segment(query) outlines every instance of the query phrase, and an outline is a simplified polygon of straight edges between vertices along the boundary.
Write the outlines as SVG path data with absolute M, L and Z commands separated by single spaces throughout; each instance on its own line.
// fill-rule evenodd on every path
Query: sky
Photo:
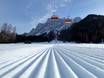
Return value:
M 67 17 L 73 18 L 75 17 L 79 17 L 83 18 L 89 14 L 97 14 L 104 15 L 104 0 L 55 0 L 55 3 L 54 0 L 0 0 L 0 25 L 2 25 L 4 23 L 8 23 L 14 25 L 12 26 L 16 26 L 16 30 L 18 34 L 19 33 L 29 32 L 31 29 L 36 27 L 38 23 L 42 23 L 46 21 L 47 19 L 48 18 L 52 16 L 52 15 L 56 15 L 62 18 L 64 17 L 68 18 Z M 55 4 L 55 5 L 52 4 L 56 3 Z

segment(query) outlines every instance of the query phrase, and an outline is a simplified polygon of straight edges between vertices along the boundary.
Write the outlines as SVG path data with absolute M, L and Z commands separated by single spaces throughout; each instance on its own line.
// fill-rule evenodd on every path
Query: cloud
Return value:
M 43 23 L 47 21 L 47 17 L 48 18 L 53 15 L 50 13 L 52 12 L 48 13 L 45 15 L 41 17 L 35 18 L 34 17 L 31 23 L 34 28 L 36 28 L 36 27 L 39 23 Z
M 60 0 L 55 0 L 55 5 L 54 3 L 53 5 L 54 2 L 50 2 L 47 6 L 47 10 L 52 12 L 56 12 L 59 8 L 65 7 L 71 3 L 71 0 L 62 0 L 58 1 Z
M 44 15 L 40 17 L 33 18 L 32 22 L 31 23 L 34 28 L 36 28 L 36 27 L 39 23 L 43 23 L 47 21 L 47 19 L 53 15 L 53 11 L 54 12 L 56 11 L 51 9 L 51 11 L 46 11 L 48 12 Z
M 44 15 L 40 17 L 34 18 L 33 19 L 31 23 L 35 29 L 35 27 L 36 27 L 38 23 L 42 23 L 46 22 L 47 18 L 51 17 L 54 13 L 58 11 L 58 9 L 65 7 L 72 1 L 70 0 L 59 0 L 61 1 L 57 0 L 55 3 L 55 5 L 52 5 L 52 2 L 50 2 L 47 4 L 45 9 L 48 11 L 44 14 Z M 55 6 L 55 7 L 54 8 L 54 6 Z M 30 7 L 29 6 L 29 8 L 30 8 Z
M 59 1 L 57 5 L 59 8 L 64 7 L 65 7 L 71 3 L 71 0 L 60 0 L 60 3 Z

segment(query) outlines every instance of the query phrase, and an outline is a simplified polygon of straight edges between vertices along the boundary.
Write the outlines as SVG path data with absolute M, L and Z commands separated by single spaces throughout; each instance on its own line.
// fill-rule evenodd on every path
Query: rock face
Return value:
M 77 22 L 81 20 L 82 19 L 77 18 L 73 19 L 66 18 L 68 19 L 64 18 L 60 18 L 53 16 L 51 18 L 47 18 L 49 19 L 45 22 L 47 23 L 39 23 L 35 29 L 34 28 L 27 34 L 30 35 L 40 35 L 45 33 L 49 34 L 48 33 L 55 30 L 61 31 L 59 30 L 62 30 L 69 28 L 74 22 Z M 67 20 L 67 22 L 64 21 Z M 68 20 L 69 20 L 69 21 L 68 22 Z
M 80 22 L 81 20 L 81 18 L 79 17 L 75 17 L 74 20 L 74 22 Z

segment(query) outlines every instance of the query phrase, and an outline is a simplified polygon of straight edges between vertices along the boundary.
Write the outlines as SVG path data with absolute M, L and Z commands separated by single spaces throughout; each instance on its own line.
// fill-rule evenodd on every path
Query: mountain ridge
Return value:
M 73 24 L 73 23 L 78 22 L 82 19 L 79 17 L 74 18 L 76 19 L 64 18 L 60 18 L 57 16 L 52 16 L 50 19 L 49 17 L 45 23 L 40 23 L 35 27 L 37 28 L 33 28 L 28 34 L 29 35 L 40 35 L 46 33 L 48 34 L 49 32 L 57 30 L 59 31 L 67 29 Z

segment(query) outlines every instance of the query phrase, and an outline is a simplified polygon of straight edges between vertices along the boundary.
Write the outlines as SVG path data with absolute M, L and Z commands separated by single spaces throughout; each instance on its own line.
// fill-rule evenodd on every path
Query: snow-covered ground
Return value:
M 104 45 L 102 44 L 72 44 L 68 43 L 64 44 L 65 43 L 56 44 L 40 43 L 36 43 L 32 44 L 0 44 L 0 78 L 104 78 Z

